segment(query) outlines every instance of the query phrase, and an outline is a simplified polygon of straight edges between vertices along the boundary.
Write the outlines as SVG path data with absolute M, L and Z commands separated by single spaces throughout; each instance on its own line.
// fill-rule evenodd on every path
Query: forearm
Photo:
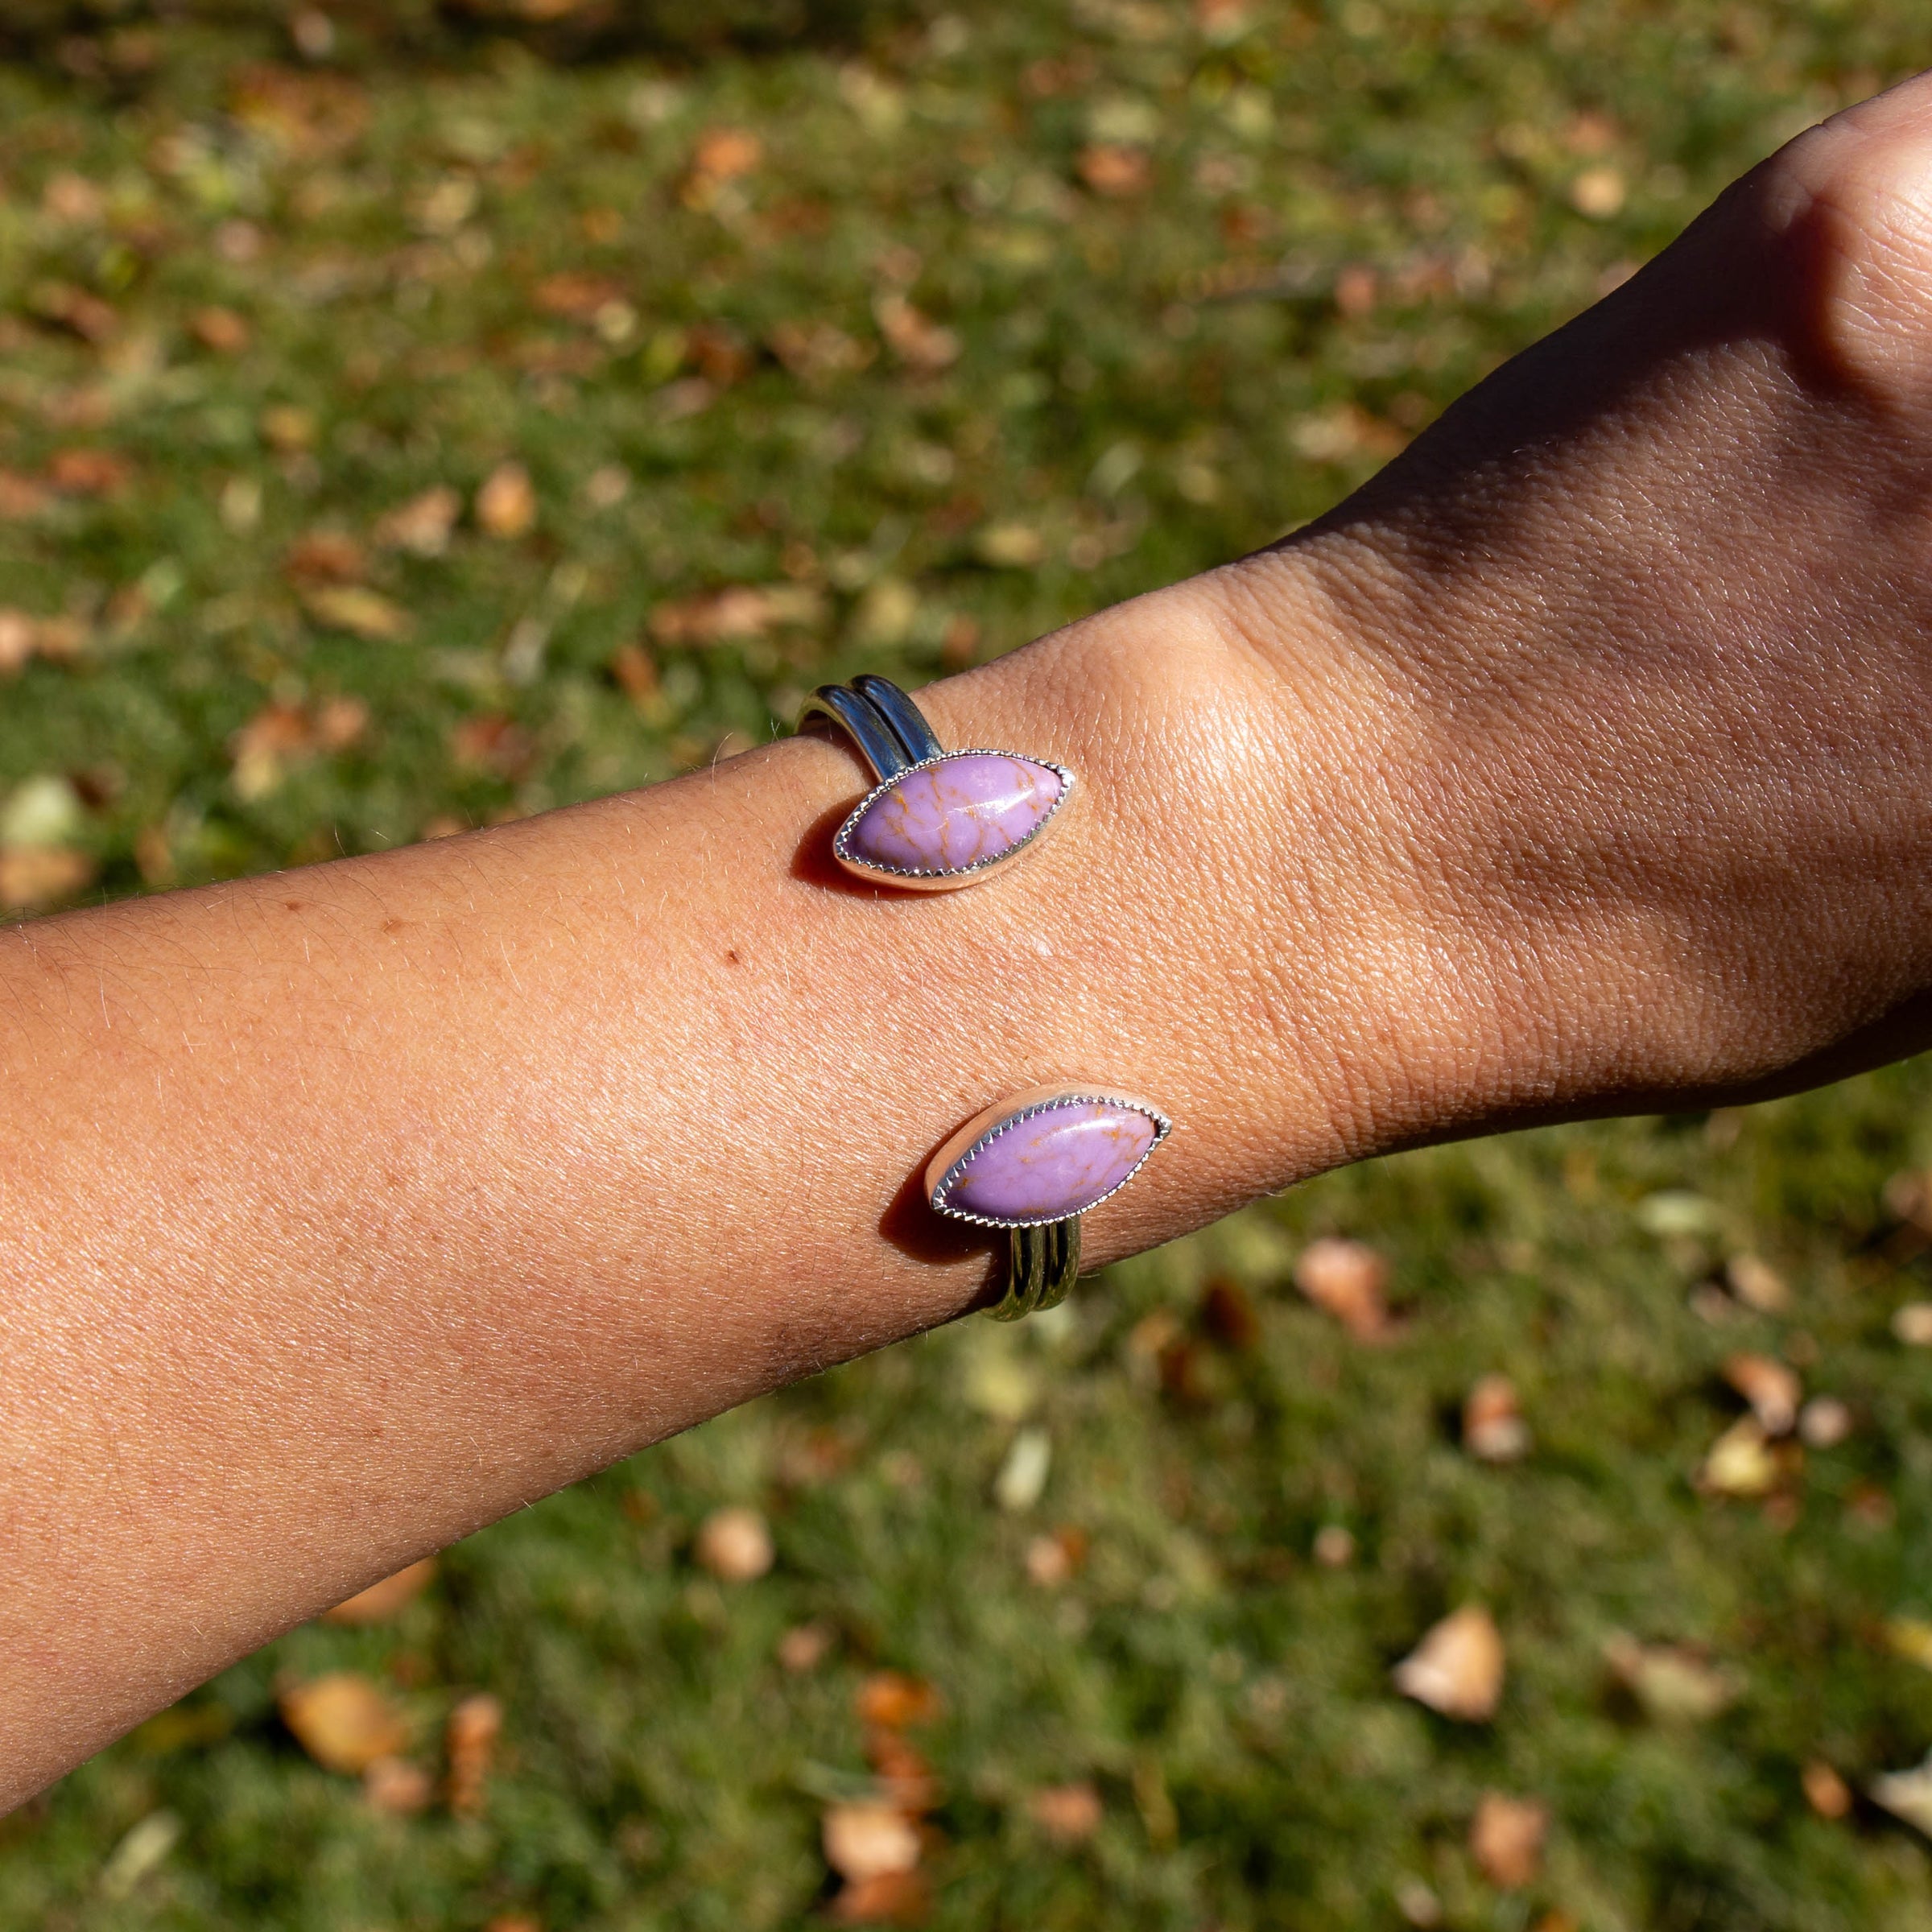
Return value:
M 986 1245 L 946 1232 L 910 1185 L 932 1149 L 966 1116 L 1014 1088 L 1088 1075 L 1149 1093 L 1180 1129 L 1137 1187 L 1089 1216 L 1089 1253 L 1100 1261 L 1166 1238 L 1343 1155 L 1333 1101 L 1305 1044 L 1320 1016 L 1321 838 L 1290 882 L 1272 832 L 1298 740 L 1274 669 L 1247 650 L 1217 592 L 1197 586 L 1146 600 L 924 696 L 947 743 L 1006 745 L 1064 760 L 1083 781 L 1055 837 L 995 884 L 938 898 L 855 890 L 824 859 L 828 832 L 862 782 L 844 750 L 812 739 L 786 743 L 661 787 L 472 836 L 18 928 L 0 946 L 6 1066 L 0 1086 L 6 1596 L 0 1787 L 17 1796 L 238 1653 L 388 1570 L 647 1442 L 787 1380 L 960 1313 L 989 1282 Z

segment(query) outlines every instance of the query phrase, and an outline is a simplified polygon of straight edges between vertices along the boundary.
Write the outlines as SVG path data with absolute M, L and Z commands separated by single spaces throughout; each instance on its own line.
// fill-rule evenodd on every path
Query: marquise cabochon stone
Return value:
M 1043 1224 L 1078 1216 L 1125 1184 L 1169 1129 L 1166 1117 L 1143 1103 L 1073 1092 L 1016 1107 L 1009 1118 L 977 1122 L 972 1141 L 933 1176 L 932 1205 L 942 1212 L 985 1223 L 1006 1226 Z
M 834 847 L 839 859 L 857 869 L 911 879 L 938 878 L 980 871 L 1015 852 L 1038 836 L 1067 795 L 1071 776 L 1061 768 L 1014 754 L 973 749 L 947 754 L 903 771 L 875 791 L 840 830 Z

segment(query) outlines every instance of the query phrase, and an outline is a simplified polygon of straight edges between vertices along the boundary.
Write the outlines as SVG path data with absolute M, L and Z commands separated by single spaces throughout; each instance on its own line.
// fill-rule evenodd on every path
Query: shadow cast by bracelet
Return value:
M 832 852 L 832 839 L 858 802 L 856 798 L 819 815 L 809 825 L 793 854 L 789 870 L 792 877 L 820 888 L 864 898 L 894 898 L 906 896 L 860 877 L 841 867 Z
M 1004 1290 L 1007 1240 L 1004 1232 L 947 1220 L 933 1209 L 925 1191 L 924 1177 L 927 1163 L 942 1142 L 935 1142 L 899 1188 L 878 1222 L 879 1232 L 889 1244 L 915 1261 L 931 1265 L 951 1264 L 978 1256 L 986 1258 L 986 1276 L 968 1311 L 976 1311 L 997 1303 Z

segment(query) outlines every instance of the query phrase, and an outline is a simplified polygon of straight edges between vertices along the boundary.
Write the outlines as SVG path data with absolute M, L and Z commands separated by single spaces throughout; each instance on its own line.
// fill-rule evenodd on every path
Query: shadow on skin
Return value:
M 881 1236 L 888 1243 L 916 1261 L 936 1265 L 956 1262 L 978 1254 L 988 1256 L 987 1278 L 972 1306 L 975 1311 L 994 1304 L 1002 1294 L 1008 1238 L 1004 1230 L 985 1228 L 943 1217 L 931 1208 L 923 1185 L 927 1166 L 952 1132 L 950 1128 L 923 1153 L 887 1207 L 877 1224 Z

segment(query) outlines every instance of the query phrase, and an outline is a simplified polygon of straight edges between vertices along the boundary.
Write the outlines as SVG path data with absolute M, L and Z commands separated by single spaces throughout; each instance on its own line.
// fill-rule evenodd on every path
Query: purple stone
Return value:
M 1036 834 L 1060 803 L 1067 789 L 1066 777 L 1055 767 L 1013 754 L 968 750 L 909 770 L 886 786 L 840 832 L 838 856 L 867 866 L 908 875 L 952 873 L 987 865 L 1012 852 Z
M 1121 1187 L 1135 1171 L 1160 1137 L 1162 1125 L 1139 1108 L 1107 1100 L 1071 1098 L 1052 1102 L 996 1129 L 952 1167 L 935 1192 L 935 1208 L 1006 1224 L 1045 1223 L 1077 1216 Z

